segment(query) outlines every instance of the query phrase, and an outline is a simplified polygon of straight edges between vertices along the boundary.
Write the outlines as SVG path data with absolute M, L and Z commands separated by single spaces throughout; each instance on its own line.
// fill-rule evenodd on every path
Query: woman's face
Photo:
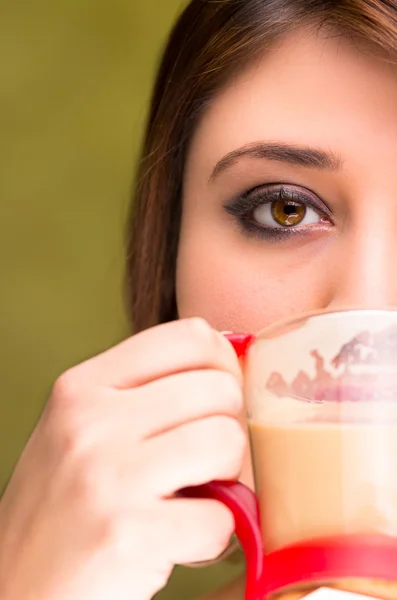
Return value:
M 192 141 L 185 171 L 182 223 L 177 273 L 177 296 L 179 317 L 202 316 L 219 330 L 256 332 L 271 322 L 297 313 L 325 308 L 397 306 L 397 68 L 360 51 L 357 46 L 337 37 L 316 35 L 300 30 L 282 41 L 279 46 L 241 74 L 222 91 L 205 114 Z

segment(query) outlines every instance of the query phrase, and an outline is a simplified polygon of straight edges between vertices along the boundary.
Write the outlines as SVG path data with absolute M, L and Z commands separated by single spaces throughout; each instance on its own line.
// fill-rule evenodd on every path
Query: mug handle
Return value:
M 264 583 L 263 579 L 264 561 L 264 552 L 259 520 L 259 513 L 258 502 L 254 492 L 242 483 L 229 481 L 213 481 L 203 485 L 186 488 L 180 493 L 185 497 L 214 499 L 223 503 L 233 514 L 235 522 L 235 532 L 242 546 L 246 560 L 246 579 L 245 600 L 264 600 Z M 253 339 L 252 335 L 231 334 L 226 336 L 233 346 L 239 358 L 243 358 L 249 346 Z
M 264 554 L 263 545 L 259 523 L 259 515 L 257 499 L 254 493 L 242 483 L 229 481 L 213 481 L 206 484 L 186 488 L 180 492 L 185 497 L 214 499 L 223 503 L 233 514 L 235 522 L 235 532 L 242 546 L 246 561 L 246 577 L 245 600 L 264 600 L 263 586 Z

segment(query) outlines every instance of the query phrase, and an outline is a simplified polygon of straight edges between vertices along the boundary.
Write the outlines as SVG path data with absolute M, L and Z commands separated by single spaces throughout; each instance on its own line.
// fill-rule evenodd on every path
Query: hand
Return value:
M 0 596 L 2 600 L 128 600 L 148 600 L 166 584 L 174 565 L 212 560 L 226 548 L 234 526 L 232 514 L 217 501 L 179 498 L 176 493 L 179 489 L 217 479 L 237 478 L 241 470 L 246 439 L 238 420 L 243 408 L 240 366 L 230 343 L 201 319 L 190 319 L 159 326 L 138 334 L 104 353 L 69 370 L 58 379 L 42 417 L 24 451 L 0 505 Z

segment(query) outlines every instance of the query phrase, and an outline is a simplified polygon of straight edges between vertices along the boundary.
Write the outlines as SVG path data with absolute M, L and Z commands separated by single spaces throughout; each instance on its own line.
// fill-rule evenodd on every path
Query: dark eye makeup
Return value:
M 282 183 L 274 183 L 254 187 L 223 206 L 225 211 L 236 219 L 237 223 L 243 234 L 274 242 L 285 241 L 293 236 L 309 234 L 320 227 L 333 225 L 332 218 L 332 213 L 328 207 L 316 194 L 305 188 L 298 186 Z M 266 205 L 273 205 L 283 203 L 286 208 L 285 212 L 287 216 L 293 207 L 314 210 L 320 218 L 319 223 L 311 225 L 294 225 L 296 226 L 278 224 L 278 226 L 272 227 L 261 224 L 256 220 L 253 214 L 258 207 Z

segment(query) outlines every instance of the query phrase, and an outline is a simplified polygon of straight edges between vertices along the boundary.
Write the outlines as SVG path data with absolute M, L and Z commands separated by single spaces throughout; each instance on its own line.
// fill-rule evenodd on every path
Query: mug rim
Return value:
M 397 318 L 397 305 L 396 307 L 378 308 L 362 308 L 358 307 L 338 308 L 327 310 L 320 309 L 297 314 L 272 323 L 258 331 L 253 340 L 253 345 L 258 341 L 275 337 L 298 328 L 302 324 L 307 321 L 316 320 L 322 318 L 342 317 L 344 318 L 352 314 L 363 316 L 373 317 L 382 315 L 384 316 L 388 313 L 393 313 Z

